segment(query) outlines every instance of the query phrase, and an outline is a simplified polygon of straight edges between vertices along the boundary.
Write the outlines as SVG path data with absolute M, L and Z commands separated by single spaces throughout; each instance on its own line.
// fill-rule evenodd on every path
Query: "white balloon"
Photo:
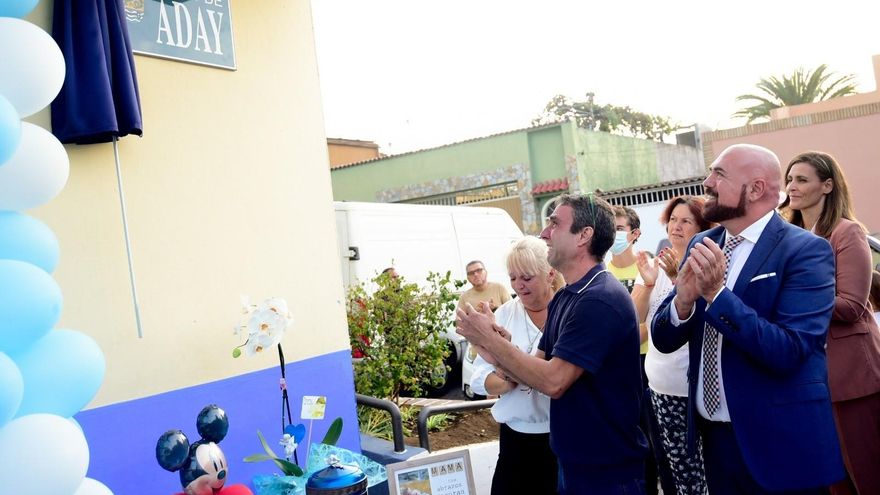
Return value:
M 104 484 L 96 480 L 89 478 L 85 478 L 80 486 L 73 495 L 113 495 L 112 491 Z
M 14 419 L 0 430 L 0 481 L 3 493 L 25 495 L 72 494 L 82 483 L 87 471 L 89 460 L 89 452 L 87 442 L 81 431 L 67 419 L 59 416 L 46 414 L 33 414 Z
M 13 155 L 0 169 L 0 210 L 22 210 L 42 205 L 56 196 L 63 188 L 68 178 L 69 170 L 69 160 L 65 149 L 55 136 L 39 126 L 22 121 L 20 142 Z
M 12 104 L 22 118 L 33 114 L 50 104 L 60 91 L 65 77 L 65 62 L 60 49 L 51 36 L 39 27 L 24 20 L 8 17 L 0 17 L 0 59 L 2 67 L 0 71 L 0 91 Z

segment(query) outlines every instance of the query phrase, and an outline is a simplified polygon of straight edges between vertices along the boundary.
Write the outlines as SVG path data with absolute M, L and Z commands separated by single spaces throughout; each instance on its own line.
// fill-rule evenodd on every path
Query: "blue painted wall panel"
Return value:
M 80 412 L 74 417 L 82 426 L 89 444 L 90 460 L 88 476 L 104 483 L 117 495 L 170 494 L 181 491 L 178 474 L 164 471 L 155 460 L 155 443 L 166 430 L 181 429 L 192 443 L 200 438 L 196 429 L 196 417 L 204 405 L 217 404 L 226 411 L 229 421 L 229 432 L 220 445 L 228 461 L 228 484 L 243 483 L 250 485 L 253 475 L 279 472 L 272 462 L 242 463 L 244 456 L 263 452 L 255 431 L 261 430 L 274 451 L 279 454 L 284 451 L 278 443 L 281 435 L 281 393 L 279 389 L 280 368 L 276 366 L 265 370 L 139 399 Z M 293 423 L 310 423 L 299 420 L 302 397 L 306 395 L 322 395 L 327 397 L 326 419 L 313 422 L 312 442 L 321 441 L 333 419 L 342 416 L 344 424 L 339 446 L 360 452 L 350 352 L 346 350 L 287 364 L 286 368 Z M 298 454 L 301 465 L 305 465 L 306 446 L 301 444 Z

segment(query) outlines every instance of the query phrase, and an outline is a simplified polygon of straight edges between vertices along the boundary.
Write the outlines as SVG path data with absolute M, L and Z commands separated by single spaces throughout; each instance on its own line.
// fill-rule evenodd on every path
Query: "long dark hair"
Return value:
M 835 226 L 844 218 L 858 223 L 854 213 L 847 183 L 843 171 L 834 157 L 826 153 L 817 151 L 808 151 L 795 156 L 789 163 L 784 176 L 786 186 L 788 182 L 788 176 L 793 165 L 800 163 L 805 163 L 812 166 L 821 182 L 831 179 L 833 186 L 831 191 L 826 196 L 822 211 L 815 227 L 815 233 L 821 237 L 829 238 Z M 790 199 L 787 197 L 779 207 L 789 222 L 805 229 L 802 212 L 790 208 Z

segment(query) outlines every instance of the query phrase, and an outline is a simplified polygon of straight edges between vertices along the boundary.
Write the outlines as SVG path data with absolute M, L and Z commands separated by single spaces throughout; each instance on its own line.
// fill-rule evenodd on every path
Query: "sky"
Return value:
M 856 75 L 860 93 L 876 90 L 871 56 L 880 53 L 880 2 L 751 0 L 725 1 L 570 0 L 508 1 L 485 0 L 311 0 L 327 137 L 375 141 L 383 153 L 396 154 L 527 127 L 556 93 L 579 99 L 593 91 L 599 104 L 629 105 L 635 110 L 665 116 L 682 125 L 704 124 L 718 130 L 745 124 L 730 117 L 742 104 L 735 101 L 737 95 L 754 92 L 760 78 L 789 73 L 801 66 L 811 69 L 825 62 L 836 73 Z

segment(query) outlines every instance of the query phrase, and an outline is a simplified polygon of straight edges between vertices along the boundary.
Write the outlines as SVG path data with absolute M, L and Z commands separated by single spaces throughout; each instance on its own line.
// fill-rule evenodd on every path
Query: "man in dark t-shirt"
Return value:
M 532 387 L 551 397 L 550 425 L 552 446 L 560 467 L 559 494 L 593 494 L 644 493 L 643 466 L 647 442 L 638 425 L 642 387 L 639 366 L 639 337 L 636 313 L 627 291 L 605 268 L 601 261 L 614 239 L 614 214 L 609 204 L 593 197 L 563 195 L 541 236 L 547 242 L 549 263 L 564 275 L 569 285 L 557 293 L 549 307 L 547 320 L 537 356 L 533 358 L 514 347 L 505 337 L 506 331 L 493 322 L 487 308 L 466 307 L 458 311 L 458 332 L 475 345 L 482 356 L 494 364 L 503 378 Z

